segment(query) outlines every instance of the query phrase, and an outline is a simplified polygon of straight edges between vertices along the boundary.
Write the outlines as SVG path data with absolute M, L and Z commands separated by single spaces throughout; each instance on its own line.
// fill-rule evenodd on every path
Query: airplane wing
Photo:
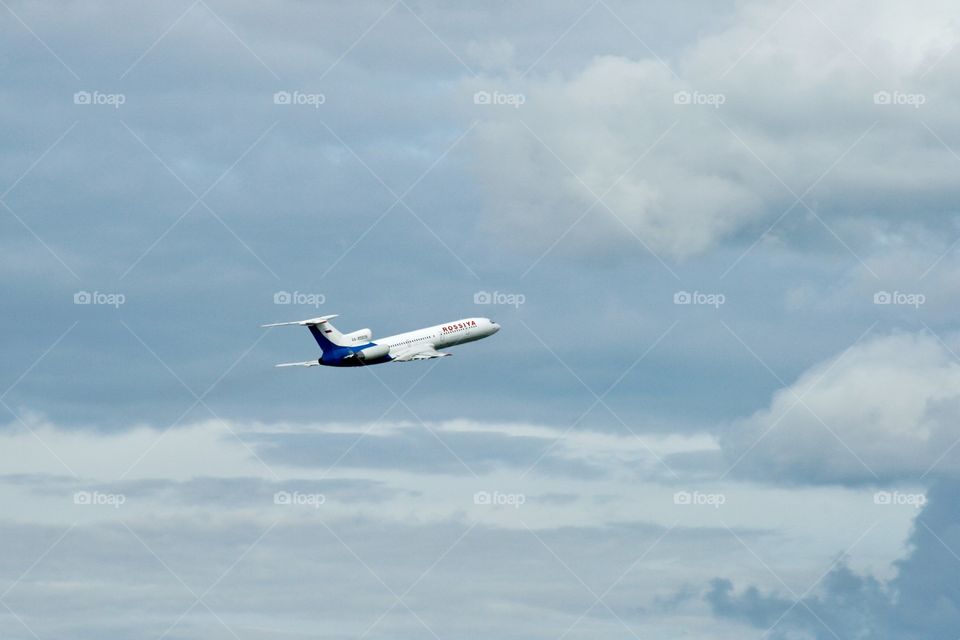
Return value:
M 313 360 L 301 362 L 285 363 L 274 365 L 276 367 L 294 367 L 298 366 L 307 367 L 317 366 L 321 365 L 317 359 Z
M 431 345 L 421 345 L 417 347 L 401 353 L 393 358 L 394 361 L 401 362 L 430 359 L 442 357 L 451 356 L 452 354 L 438 351 Z

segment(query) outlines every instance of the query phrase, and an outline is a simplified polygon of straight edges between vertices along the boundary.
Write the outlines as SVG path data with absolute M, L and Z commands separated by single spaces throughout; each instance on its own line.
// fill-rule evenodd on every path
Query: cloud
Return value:
M 705 615 L 703 603 L 690 597 L 690 585 L 709 580 L 718 557 L 738 552 L 739 544 L 717 520 L 753 530 L 768 526 L 769 513 L 792 498 L 789 526 L 803 532 L 803 554 L 834 540 L 835 531 L 817 531 L 811 515 L 827 507 L 845 514 L 833 523 L 843 532 L 876 507 L 855 490 L 785 492 L 737 482 L 714 488 L 695 465 L 677 466 L 681 479 L 664 472 L 651 449 L 671 464 L 681 456 L 717 455 L 716 441 L 704 435 L 634 435 L 527 424 L 452 420 L 428 425 L 475 468 L 477 478 L 458 463 L 419 423 L 276 423 L 203 421 L 163 431 L 142 426 L 109 432 L 65 428 L 35 416 L 24 415 L 33 433 L 10 424 L 0 435 L 0 503 L 16 505 L 16 519 L 0 523 L 0 533 L 16 546 L 0 563 L 0 575 L 13 582 L 66 531 L 66 535 L 4 600 L 39 634 L 70 635 L 86 630 L 91 637 L 129 637 L 132 627 L 161 635 L 194 601 L 177 577 L 199 594 L 216 583 L 207 602 L 230 626 L 255 637 L 306 632 L 319 618 L 357 634 L 395 601 L 380 579 L 401 593 L 467 530 L 466 536 L 411 593 L 408 604 L 439 630 L 522 628 L 526 637 L 555 637 L 569 626 L 587 634 L 617 622 L 601 605 L 580 618 L 594 600 L 578 578 L 599 595 L 621 577 L 604 601 L 633 628 L 652 633 L 681 622 L 725 638 L 737 635 Z M 676 490 L 722 491 L 730 498 L 724 510 L 676 503 Z M 211 621 L 200 607 L 175 626 L 180 637 L 210 637 Z M 330 468 L 336 447 L 365 434 L 374 446 Z M 544 461 L 551 468 L 522 477 L 533 442 L 544 447 L 557 443 Z M 480 503 L 475 493 L 524 496 L 522 505 Z M 76 501 L 75 492 L 124 497 L 122 504 Z M 763 554 L 774 552 L 781 540 L 745 535 Z M 390 615 L 380 623 L 395 635 L 405 629 L 405 619 Z M 50 615 L 49 584 L 56 584 L 61 616 Z M 103 602 L 120 603 L 117 616 L 95 618 Z M 18 621 L 0 617 L 0 632 L 16 638 Z M 81 476 L 65 474 L 54 453 Z M 584 475 L 582 466 L 605 471 Z
M 0 563 L 7 604 L 42 637 L 160 637 L 209 585 L 211 608 L 243 637 L 358 635 L 396 600 L 379 579 L 401 592 L 471 525 L 475 528 L 408 595 L 406 602 L 442 635 L 556 637 L 576 622 L 572 637 L 623 632 L 614 612 L 640 635 L 740 638 L 751 613 L 736 614 L 748 570 L 723 520 L 767 558 L 790 545 L 789 570 L 801 573 L 875 510 L 868 491 L 842 486 L 783 487 L 776 482 L 861 482 L 854 459 L 814 421 L 773 448 L 786 461 L 743 459 L 758 481 L 715 480 L 749 444 L 725 433 L 722 452 L 705 423 L 751 413 L 768 377 L 726 334 L 713 311 L 783 349 L 775 369 L 793 369 L 832 350 L 856 319 L 825 298 L 816 322 L 798 305 L 771 317 L 769 301 L 798 279 L 818 291 L 836 281 L 838 259 L 819 260 L 840 245 L 802 205 L 790 212 L 723 290 L 731 303 L 720 311 L 672 305 L 678 285 L 663 271 L 639 276 L 632 260 L 617 270 L 588 268 L 636 251 L 637 235 L 664 258 L 704 257 L 678 268 L 685 289 L 705 288 L 823 172 L 807 203 L 894 288 L 906 262 L 885 243 L 900 236 L 921 274 L 955 239 L 956 160 L 937 138 L 958 149 L 954 7 L 930 2 L 921 12 L 893 3 L 690 2 L 668 7 L 607 1 L 587 9 L 575 0 L 497 7 L 436 3 L 205 3 L 134 10 L 113 0 L 56 6 L 20 0 L 9 5 L 23 19 L 0 23 L 4 136 L 0 164 L 12 190 L 3 197 L 24 223 L 2 211 L 7 290 L 4 402 L 24 418 L 0 429 L 0 537 L 10 544 Z M 475 312 L 475 290 L 525 292 L 529 306 L 493 309 L 506 331 L 430 373 L 422 368 L 272 373 L 272 363 L 309 357 L 316 347 L 304 333 L 262 333 L 259 322 L 313 316 L 320 311 L 272 305 L 276 290 L 322 293 L 352 328 L 370 325 L 380 335 Z M 953 379 L 953 368 L 935 358 L 905 367 L 932 408 L 909 415 L 939 435 L 953 412 L 951 389 L 939 397 L 931 378 Z M 521 283 L 513 279 L 593 204 L 595 193 L 605 199 L 556 248 L 573 260 Z M 199 604 L 168 637 L 234 637 Z M 706 584 L 720 565 L 731 585 L 716 593 L 728 614 L 716 620 L 688 586 Z M 870 541 L 884 564 L 899 553 L 910 508 Z M 622 423 L 592 401 L 634 362 L 676 318 L 681 323 L 605 399 Z M 426 631 L 399 605 L 370 635 L 414 636 Z M 76 290 L 122 291 L 129 303 L 119 310 L 71 304 Z M 938 443 L 909 432 L 875 437 L 923 460 Z M 76 90 L 122 91 L 127 100 L 120 110 L 72 103 Z M 953 272 L 942 270 L 942 287 L 921 289 L 952 323 Z M 583 583 L 600 593 L 675 523 L 675 527 L 596 608 Z M 323 108 L 273 104 L 277 90 L 324 93 Z M 674 503 L 677 490 L 724 494 L 724 509 Z M 778 616 L 788 597 L 757 588 L 757 620 Z M 473 104 L 476 90 L 521 94 L 522 106 Z M 924 95 L 923 106 L 873 104 L 878 90 Z M 476 504 L 475 493 L 524 494 L 523 508 Z M 367 167 L 400 194 L 431 169 L 405 198 L 424 224 L 399 205 L 379 218 L 395 200 Z M 123 506 L 74 503 L 77 491 L 124 495 Z M 849 570 L 846 591 L 872 603 L 869 581 Z M 32 637 L 15 617 L 0 614 L 0 637 Z M 830 415 L 859 429 L 872 426 L 839 403 Z M 573 368 L 569 372 L 519 325 L 521 319 Z M 821 430 L 825 470 L 803 438 Z M 886 454 L 870 462 L 886 480 L 898 477 Z M 570 344 L 570 327 L 591 327 L 589 344 Z M 426 421 L 413 423 L 381 381 Z M 38 242 L 38 238 L 80 275 L 80 283 Z M 218 180 L 201 205 L 184 215 L 194 198 Z M 880 359 L 911 362 L 910 347 Z M 79 82 L 58 63 L 51 50 L 77 70 Z M 898 393 L 894 385 L 870 390 L 871 397 Z M 859 388 L 828 377 L 823 388 Z M 376 417 L 389 421 L 357 440 Z M 39 407 L 48 421 L 20 408 Z M 869 279 L 855 293 L 872 295 Z
M 673 95 L 688 88 L 673 78 L 668 70 L 655 61 L 636 61 L 611 55 L 594 58 L 582 71 L 570 78 L 535 79 L 515 89 L 526 97 L 523 105 L 515 110 L 491 106 L 476 135 L 476 167 L 494 213 L 487 230 L 493 232 L 503 224 L 503 236 L 521 242 L 530 238 L 544 239 L 543 229 L 556 230 L 547 236 L 550 241 L 573 224 L 581 252 L 597 253 L 633 231 L 657 250 L 680 256 L 700 252 L 762 212 L 762 201 L 746 183 L 703 167 L 717 161 L 702 149 L 723 147 L 725 134 L 706 125 L 706 113 L 681 127 L 701 137 L 701 150 L 686 148 L 682 141 L 689 135 L 675 130 L 680 114 Z M 490 81 L 473 81 L 474 90 L 490 90 Z M 631 171 L 633 163 L 649 151 L 650 158 Z M 601 194 L 613 213 L 594 201 Z M 580 224 L 580 217 L 593 207 L 589 217 Z
M 960 364 L 952 350 L 932 333 L 899 333 L 870 337 L 835 356 L 808 369 L 797 380 L 775 393 L 769 406 L 723 430 L 720 443 L 730 463 L 736 462 L 740 471 L 753 476 L 797 482 L 876 482 L 918 477 L 933 472 L 952 475 L 960 470 L 960 457 L 957 450 L 956 416 L 960 410 Z
M 938 142 L 955 145 L 950 105 L 956 97 L 955 87 L 942 81 L 957 63 L 945 55 L 960 39 L 955 23 L 956 10 L 947 3 L 933 3 L 923 16 L 911 15 L 898 2 L 858 3 L 862 10 L 839 11 L 827 1 L 798 4 L 741 2 L 726 29 L 700 38 L 664 61 L 650 56 L 638 59 L 614 55 L 596 55 L 576 69 L 545 75 L 504 74 L 468 81 L 466 90 L 518 94 L 525 99 L 520 106 L 485 104 L 476 111 L 482 119 L 475 138 L 476 170 L 488 198 L 487 230 L 526 250 L 544 249 L 574 224 L 561 249 L 577 257 L 601 255 L 613 248 L 637 247 L 630 234 L 637 234 L 652 250 L 677 259 L 699 253 L 726 241 L 750 244 L 804 195 L 791 216 L 822 230 L 814 214 L 830 226 L 861 217 L 902 219 L 904 207 L 940 214 L 950 210 L 958 190 L 953 179 L 957 160 Z M 950 216 L 940 216 L 927 224 L 940 229 Z M 791 219 L 772 234 L 789 233 Z M 827 237 L 832 249 L 843 250 L 832 235 Z M 847 237 L 848 245 L 869 240 Z
M 394 422 L 367 426 L 354 424 L 294 425 L 278 433 L 275 428 L 250 433 L 250 441 L 260 445 L 265 460 L 305 468 L 324 468 L 335 463 L 342 467 L 391 469 L 444 474 L 476 473 L 484 474 L 511 469 L 523 472 L 536 468 L 539 472 L 564 477 L 598 478 L 619 476 L 664 477 L 670 472 L 661 459 L 688 454 L 717 454 L 717 443 L 709 436 L 648 435 L 642 438 L 627 434 L 612 434 L 583 429 L 567 431 L 551 426 L 511 423 L 483 422 L 461 419 L 427 423 Z
M 930 484 L 924 498 L 921 493 L 909 496 L 924 507 L 914 520 L 905 556 L 893 563 L 896 575 L 886 580 L 854 569 L 842 558 L 807 591 L 784 592 L 752 585 L 738 586 L 730 578 L 715 578 L 704 596 L 716 616 L 749 624 L 775 639 L 870 638 L 880 640 L 913 640 L 956 637 L 960 632 L 960 602 L 954 585 L 960 545 L 960 511 L 954 498 L 960 486 L 955 424 L 960 407 L 960 376 L 955 335 L 942 338 L 928 331 L 920 333 L 897 332 L 868 338 L 802 373 L 795 382 L 775 393 L 770 406 L 726 428 L 719 442 L 727 458 L 737 464 L 739 473 L 777 483 L 901 483 L 927 480 Z M 875 499 L 881 510 L 893 502 Z M 862 537 L 874 535 L 878 521 Z
M 960 510 L 955 499 L 960 483 L 953 479 L 936 481 L 928 495 L 929 502 L 919 516 L 909 541 L 910 553 L 896 564 L 898 574 L 889 581 L 881 581 L 868 575 L 859 574 L 841 562 L 827 574 L 812 593 L 798 599 L 750 586 L 737 591 L 731 580 L 715 579 L 704 597 L 718 617 L 740 620 L 766 632 L 774 639 L 801 638 L 869 638 L 877 640 L 926 640 L 932 638 L 955 638 L 960 632 L 960 597 L 956 591 L 957 551 L 960 547 Z
M 275 492 L 326 496 L 326 513 L 436 521 L 475 511 L 476 518 L 497 526 L 517 527 L 516 514 L 476 504 L 475 493 L 518 495 L 547 523 L 573 525 L 578 513 L 591 512 L 595 522 L 616 522 L 635 510 L 629 491 L 642 484 L 657 492 L 658 519 L 676 507 L 671 500 L 671 470 L 663 461 L 685 453 L 718 453 L 717 443 L 708 436 L 635 436 L 517 423 L 487 423 L 461 419 L 434 423 L 383 422 L 375 423 L 265 423 L 213 420 L 191 423 L 164 430 L 144 426 L 109 432 L 69 429 L 27 413 L 24 418 L 29 431 L 15 423 L 0 431 L 0 497 L 23 501 L 22 514 L 45 521 L 61 521 L 65 507 L 82 520 L 114 519 L 160 511 L 173 514 L 216 504 L 218 512 L 276 513 Z M 74 501 L 76 491 L 126 496 L 122 509 L 90 509 Z
M 166 431 L 142 427 L 110 432 L 69 429 L 27 414 L 29 429 L 0 429 L 0 504 L 16 505 L 15 516 L 0 522 L 0 534 L 11 548 L 0 560 L 0 577 L 15 586 L 3 600 L 41 636 L 119 638 L 135 632 L 178 637 L 218 637 L 223 624 L 203 606 L 192 607 L 195 592 L 238 635 L 258 637 L 308 633 L 320 623 L 359 636 L 408 588 L 405 603 L 444 636 L 511 628 L 530 638 L 554 638 L 568 626 L 586 632 L 611 624 L 606 608 L 580 616 L 594 601 L 578 577 L 599 594 L 621 578 L 606 600 L 618 615 L 639 628 L 659 628 L 664 618 L 653 620 L 644 612 L 655 609 L 671 583 L 680 588 L 675 559 L 685 558 L 705 580 L 701 553 L 713 553 L 717 539 L 730 540 L 726 533 L 703 523 L 715 517 L 712 510 L 678 506 L 670 499 L 674 489 L 642 478 L 659 465 L 646 447 L 668 454 L 717 448 L 708 437 L 645 437 L 575 430 L 556 445 L 556 469 L 519 478 L 517 453 L 529 453 L 527 439 L 546 446 L 563 434 L 563 429 L 518 423 L 479 423 L 463 419 L 429 425 L 453 447 L 480 446 L 480 453 L 465 454 L 481 476 L 475 477 L 457 464 L 447 470 L 450 453 L 442 448 L 420 452 L 417 465 L 405 460 L 433 438 L 419 425 L 391 422 L 372 425 L 349 423 L 273 424 L 208 421 L 188 424 Z M 266 453 L 295 436 L 356 438 L 368 430 L 374 450 L 342 465 Z M 379 620 L 376 630 L 393 635 L 412 633 L 406 607 Z M 523 496 L 521 505 L 477 503 L 476 491 Z M 0 635 L 20 638 L 22 624 L 13 616 L 0 616 Z M 608 468 L 602 476 L 577 473 L 577 462 Z M 76 500 L 76 494 L 123 498 L 121 503 Z M 641 553 L 651 565 L 622 576 Z M 57 455 L 81 477 L 62 473 Z M 383 448 L 407 448 L 391 460 Z M 670 615 L 683 616 L 686 599 Z M 319 456 L 321 445 L 302 448 Z M 104 602 L 115 608 L 104 617 Z

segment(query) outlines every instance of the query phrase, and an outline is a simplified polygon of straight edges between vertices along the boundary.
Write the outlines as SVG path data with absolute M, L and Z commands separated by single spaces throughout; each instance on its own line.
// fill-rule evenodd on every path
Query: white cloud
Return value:
M 613 212 L 654 250 L 676 258 L 696 254 L 751 227 L 757 235 L 824 174 L 808 202 L 828 221 L 853 215 L 903 215 L 902 201 L 932 211 L 943 211 L 948 194 L 955 194 L 955 159 L 923 125 L 927 124 L 951 145 L 953 85 L 941 81 L 957 64 L 946 54 L 958 40 L 956 7 L 941 2 L 916 13 L 895 2 L 861 3 L 862 12 L 820 1 L 796 4 L 742 3 L 727 30 L 697 41 L 670 63 L 676 74 L 653 58 L 634 60 L 612 55 L 596 56 L 575 73 L 474 79 L 466 89 L 522 93 L 526 101 L 518 108 L 484 106 L 476 133 L 477 169 L 489 200 L 487 227 L 524 248 L 545 249 L 602 194 Z M 596 253 L 619 245 L 628 232 L 600 205 L 571 232 L 561 250 Z M 874 104 L 876 91 L 923 96 L 923 107 Z M 666 131 L 670 131 L 642 161 L 634 164 Z
M 14 421 L 0 436 L 0 466 L 6 474 L 37 473 L 59 475 L 76 475 L 82 479 L 110 482 L 125 478 L 131 479 L 158 478 L 180 481 L 200 476 L 231 477 L 265 477 L 269 474 L 227 430 L 238 426 L 218 421 L 199 422 L 186 426 L 164 430 L 141 426 L 115 433 L 63 428 L 31 413 L 22 417 L 31 430 L 24 429 Z
M 930 334 L 899 333 L 871 338 L 808 370 L 797 381 L 776 393 L 768 407 L 729 427 L 720 441 L 731 462 L 741 458 L 737 468 L 770 478 L 813 482 L 883 481 L 907 478 L 916 479 L 930 471 L 936 475 L 960 471 L 960 451 L 954 446 L 959 437 L 955 426 L 960 405 L 960 365 L 952 348 Z

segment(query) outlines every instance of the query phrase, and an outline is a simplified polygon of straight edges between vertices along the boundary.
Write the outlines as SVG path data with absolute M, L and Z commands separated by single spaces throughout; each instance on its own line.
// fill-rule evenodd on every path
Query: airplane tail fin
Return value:
M 299 321 L 275 323 L 261 325 L 264 327 L 269 327 L 295 325 L 306 326 L 310 331 L 322 351 L 327 352 L 345 344 L 343 334 L 334 327 L 329 320 L 338 316 L 335 314 Z

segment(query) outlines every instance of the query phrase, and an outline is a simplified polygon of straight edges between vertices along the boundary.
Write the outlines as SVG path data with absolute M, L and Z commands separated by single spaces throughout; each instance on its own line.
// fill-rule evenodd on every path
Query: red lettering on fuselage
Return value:
M 465 322 L 455 323 L 450 325 L 446 325 L 442 327 L 443 333 L 446 333 L 464 330 L 472 327 L 476 327 L 477 325 L 476 321 L 471 320 Z

